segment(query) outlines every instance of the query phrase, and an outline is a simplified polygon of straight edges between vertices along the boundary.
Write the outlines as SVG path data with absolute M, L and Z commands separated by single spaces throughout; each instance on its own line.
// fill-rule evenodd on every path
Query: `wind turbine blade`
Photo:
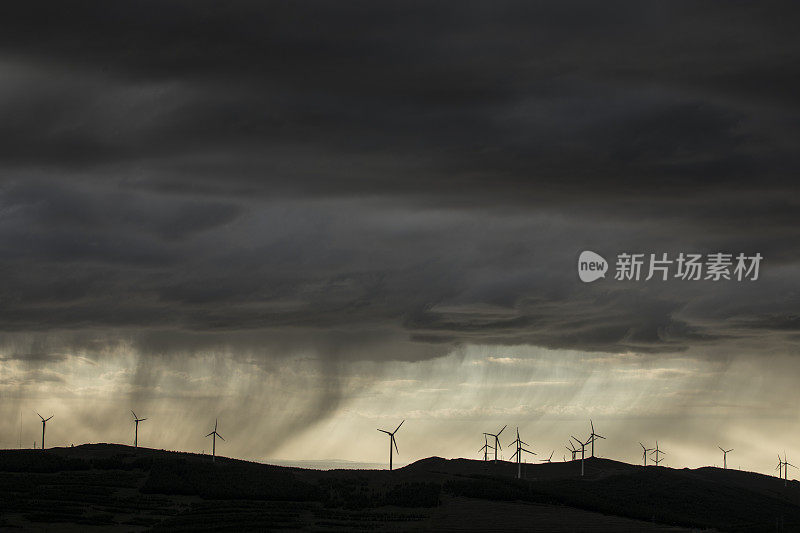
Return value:
M 592 420 L 590 418 L 591 432 L 594 433 L 594 429 Z
M 215 419 L 215 427 L 214 431 L 216 432 L 218 424 L 218 419 Z
M 35 411 L 38 416 L 44 421 L 44 419 L 39 413 Z
M 46 421 L 44 422 L 48 421 L 54 417 L 54 415 L 52 415 L 43 421 Z
M 396 451 L 399 456 L 399 450 L 397 446 L 396 440 L 394 436 L 395 435 L 392 435 L 391 440 L 394 445 Z
M 535 455 L 537 455 L 537 453 L 523 448 L 520 448 L 521 451 L 529 453 Z
M 606 439 L 607 438 L 603 436 L 598 434 L 596 434 L 595 433 L 594 438 Z
M 221 440 L 225 441 L 225 440 L 220 434 L 216 433 L 216 436 L 220 438 Z
M 402 425 L 403 424 L 405 420 L 403 420 L 397 427 L 393 433 L 396 433 Z
M 138 418 L 134 411 L 132 409 L 131 412 L 133 415 L 136 420 Z
M 725 452 L 725 450 L 720 446 L 717 447 L 722 451 Z
M 144 419 L 137 419 L 140 421 L 144 421 L 148 419 L 146 418 L 142 418 Z
M 391 435 L 391 433 L 385 430 L 379 429 L 377 429 L 377 430 L 386 434 Z
M 510 457 L 510 461 L 511 459 L 512 461 L 517 454 L 516 450 L 515 453 Z
M 212 432 L 204 436 L 206 437 L 210 436 L 214 434 L 213 430 Z
M 498 432 L 497 436 L 499 436 L 507 426 L 508 425 L 504 425 L 502 429 Z

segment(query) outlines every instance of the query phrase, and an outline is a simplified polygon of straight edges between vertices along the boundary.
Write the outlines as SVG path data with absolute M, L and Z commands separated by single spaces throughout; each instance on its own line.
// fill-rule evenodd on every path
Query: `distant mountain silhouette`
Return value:
M 688 531 L 690 527 L 721 531 L 800 531 L 800 484 L 760 474 L 715 468 L 683 469 L 650 466 L 644 467 L 601 458 L 586 459 L 586 477 L 579 477 L 581 461 L 523 464 L 523 479 L 516 479 L 516 463 L 430 457 L 390 472 L 385 470 L 319 470 L 269 465 L 220 457 L 212 464 L 210 456 L 109 444 L 88 444 L 75 447 L 40 450 L 0 450 L 0 529 L 38 530 L 49 525 L 103 526 L 104 530 L 169 531 L 307 529 L 331 531 L 373 530 L 528 531 L 535 522 L 537 531 L 581 531 L 604 532 L 645 531 Z

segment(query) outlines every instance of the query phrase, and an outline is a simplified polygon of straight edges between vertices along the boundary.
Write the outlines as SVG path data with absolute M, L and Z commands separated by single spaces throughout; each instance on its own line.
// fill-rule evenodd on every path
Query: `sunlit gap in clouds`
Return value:
M 428 456 L 478 458 L 482 432 L 518 426 L 535 452 L 560 458 L 570 435 L 584 435 L 590 417 L 607 440 L 598 444 L 598 455 L 635 463 L 639 461 L 638 442 L 658 442 L 669 454 L 666 465 L 676 467 L 717 464 L 716 444 L 735 448 L 728 465 L 769 473 L 771 456 L 785 448 L 791 455 L 795 447 L 789 428 L 797 415 L 788 407 L 796 404 L 786 356 L 729 359 L 698 357 L 685 353 L 676 356 L 596 353 L 530 347 L 464 346 L 442 357 L 413 362 L 356 361 L 333 363 L 311 353 L 268 359 L 223 350 L 147 357 L 146 365 L 132 345 L 121 343 L 101 353 L 47 353 L 35 361 L 14 356 L 13 350 L 2 354 L 0 447 L 31 447 L 40 429 L 34 410 L 55 418 L 48 426 L 48 440 L 54 446 L 96 442 L 133 443 L 133 426 L 128 409 L 148 419 L 139 434 L 141 446 L 199 452 L 211 446 L 204 437 L 217 417 L 226 440 L 217 450 L 222 455 L 260 461 L 345 460 L 379 464 L 386 461 L 384 441 L 375 429 L 408 420 L 397 437 L 400 465 Z

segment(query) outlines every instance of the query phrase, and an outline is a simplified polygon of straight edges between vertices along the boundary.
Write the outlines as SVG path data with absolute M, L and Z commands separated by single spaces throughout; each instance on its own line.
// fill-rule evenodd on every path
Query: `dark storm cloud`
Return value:
M 372 3 L 32 2 L 0 7 L 0 240 L 0 329 L 6 332 L 104 330 L 128 334 L 145 354 L 227 347 L 278 353 L 307 349 L 337 358 L 414 359 L 434 357 L 467 342 L 650 352 L 685 351 L 761 334 L 777 345 L 795 343 L 798 258 L 797 144 L 799 139 L 800 42 L 787 6 L 738 4 L 570 2 L 550 6 L 527 3 Z M 588 247 L 611 257 L 618 251 L 759 252 L 766 257 L 762 279 L 754 284 L 581 284 L 574 275 L 576 253 Z M 64 341 L 80 348 L 98 338 L 77 334 Z

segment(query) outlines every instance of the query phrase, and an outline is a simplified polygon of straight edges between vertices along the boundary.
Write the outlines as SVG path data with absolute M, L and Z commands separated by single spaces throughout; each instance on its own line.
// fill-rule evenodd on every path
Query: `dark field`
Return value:
M 746 532 L 800 531 L 800 485 L 760 474 L 711 468 L 677 470 L 660 467 L 640 467 L 603 459 L 588 459 L 586 478 L 579 478 L 579 462 L 525 465 L 524 480 L 515 479 L 516 467 L 513 463 L 429 458 L 392 472 L 371 470 L 322 471 L 280 467 L 221 458 L 212 464 L 208 456 L 104 444 L 46 450 L 0 450 L 0 531 L 253 531 L 286 530 L 335 531 L 505 531 L 578 532 L 676 531 L 696 530 Z

